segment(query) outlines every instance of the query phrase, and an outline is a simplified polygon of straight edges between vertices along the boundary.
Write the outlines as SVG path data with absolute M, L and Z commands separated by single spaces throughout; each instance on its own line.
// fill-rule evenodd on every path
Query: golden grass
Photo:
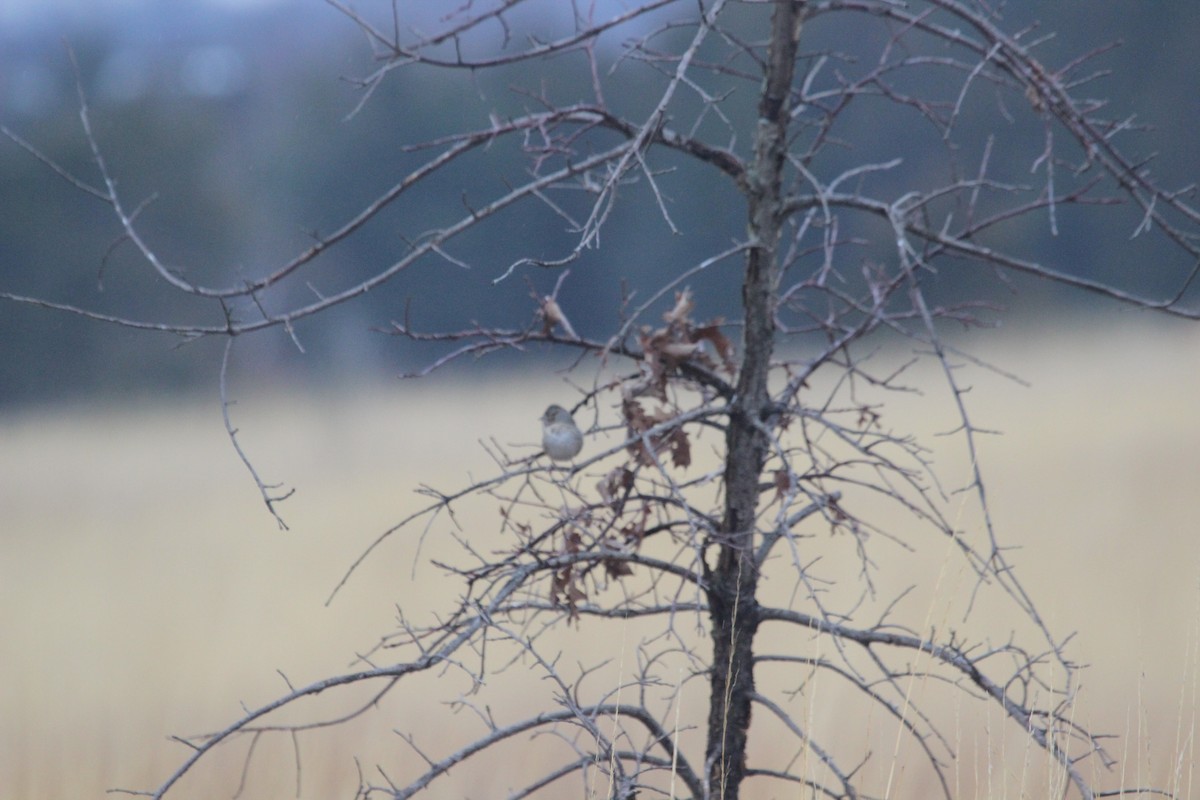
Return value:
M 281 507 L 293 530 L 279 533 L 224 435 L 216 401 L 174 407 L 54 408 L 0 418 L 0 793 L 5 798 L 98 797 L 111 787 L 153 788 L 187 753 L 165 736 L 213 730 L 285 689 L 277 669 L 298 685 L 343 669 L 393 624 L 396 602 L 416 616 L 456 589 L 431 568 L 412 571 L 416 535 L 407 533 L 382 547 L 328 609 L 323 602 L 354 556 L 418 502 L 410 490 L 418 482 L 449 489 L 490 466 L 477 440 L 494 435 L 506 444 L 534 443 L 541 408 L 572 396 L 563 384 L 494 381 L 488 384 L 398 383 L 315 397 L 301 393 L 247 396 L 233 410 L 242 442 L 265 479 L 296 485 L 299 493 Z M 1118 784 L 1164 786 L 1187 798 L 1194 786 L 1197 653 L 1200 648 L 1200 547 L 1194 506 L 1200 466 L 1200 337 L 1185 329 L 1139 326 L 1120 316 L 1105 329 L 979 337 L 972 351 L 1032 382 L 1028 390 L 976 369 L 969 398 L 976 423 L 1005 432 L 983 443 L 983 465 L 1000 537 L 1020 549 L 1011 555 L 1052 631 L 1080 631 L 1068 652 L 1087 664 L 1076 720 L 1123 737 L 1110 748 L 1122 761 Z M 448 716 L 425 694 L 409 692 L 383 720 L 302 740 L 303 796 L 349 796 L 354 784 L 353 752 L 368 769 L 407 750 L 388 730 L 419 725 L 438 758 L 470 721 Z M 963 726 L 959 773 L 966 798 L 1052 797 L 1045 775 L 1029 767 L 1023 745 L 994 713 L 984 733 Z M 879 746 L 871 766 L 893 785 L 892 798 L 925 797 L 928 788 L 891 756 L 895 725 L 875 717 L 840 735 Z M 244 797 L 293 796 L 296 776 L 267 764 L 291 763 L 291 742 L 280 738 L 261 743 Z M 239 782 L 240 744 L 181 788 L 180 797 L 229 796 Z M 485 779 L 462 768 L 430 796 L 502 796 L 509 785 L 502 762 Z M 935 389 L 888 412 L 932 431 L 948 427 L 943 391 Z M 845 718 L 846 690 L 827 682 L 806 723 L 833 730 Z M 948 613 L 935 602 L 970 588 L 959 567 L 932 564 L 927 578 L 942 580 L 926 601 L 935 620 Z M 587 623 L 562 639 L 585 656 L 600 646 L 631 659 L 622 632 L 602 641 Z M 498 536 L 489 517 L 472 537 Z M 958 456 L 952 447 L 939 455 L 952 473 Z M 687 695 L 703 703 L 695 683 Z

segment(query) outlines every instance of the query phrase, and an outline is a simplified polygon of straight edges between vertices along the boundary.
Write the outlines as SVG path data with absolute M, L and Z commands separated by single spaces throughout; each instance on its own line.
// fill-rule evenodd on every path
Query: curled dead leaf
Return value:
M 680 325 L 687 323 L 694 306 L 692 295 L 690 288 L 686 288 L 681 291 L 676 292 L 676 302 L 672 309 L 664 314 L 664 320 L 673 326 Z
M 700 344 L 695 342 L 688 343 L 684 342 L 673 342 L 665 344 L 661 348 L 661 353 L 676 361 L 683 361 L 695 354 L 700 348 Z
M 782 501 L 786 495 L 793 487 L 793 483 L 790 473 L 785 469 L 777 469 L 774 473 L 774 485 L 776 490 L 775 501 Z

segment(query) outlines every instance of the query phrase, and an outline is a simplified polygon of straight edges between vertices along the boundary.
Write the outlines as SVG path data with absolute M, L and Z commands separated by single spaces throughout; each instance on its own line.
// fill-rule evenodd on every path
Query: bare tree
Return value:
M 584 70 L 591 97 L 566 104 L 549 89 L 525 89 L 526 111 L 406 148 L 429 156 L 361 211 L 284 265 L 229 287 L 200 286 L 166 262 L 139 233 L 137 208 L 119 193 L 83 104 L 83 121 L 103 181 L 66 177 L 112 206 L 125 237 L 164 282 L 222 311 L 223 324 L 202 327 L 118 318 L 5 293 L 5 298 L 184 337 L 225 337 L 228 355 L 239 337 L 320 315 L 432 258 L 459 267 L 452 245 L 468 231 L 503 240 L 508 210 L 528 206 L 561 221 L 573 234 L 571 247 L 549 255 L 537 249 L 495 270 L 496 284 L 553 274 L 553 290 L 537 292 L 515 324 L 423 331 L 406 316 L 390 324 L 395 337 L 445 347 L 416 377 L 463 359 L 539 346 L 574 354 L 575 406 L 591 443 L 570 466 L 489 443 L 495 473 L 455 490 L 419 488 L 429 502 L 379 537 L 354 568 L 399 532 L 451 531 L 460 540 L 463 563 L 439 564 L 463 586 L 454 608 L 407 610 L 357 670 L 294 688 L 211 734 L 187 739 L 192 754 L 149 796 L 162 797 L 215 750 L 243 737 L 299 734 L 368 715 L 424 672 L 467 677 L 471 690 L 448 700 L 475 711 L 479 733 L 451 753 L 424 753 L 415 725 L 400 732 L 425 761 L 425 769 L 398 778 L 384 765 L 362 778 L 358 796 L 408 798 L 509 740 L 552 734 L 568 754 L 555 769 L 538 764 L 511 797 L 531 796 L 576 773 L 613 799 L 655 794 L 733 800 L 750 781 L 774 784 L 771 791 L 850 798 L 888 795 L 862 768 L 874 756 L 824 741 L 804 716 L 820 675 L 855 688 L 863 704 L 846 710 L 892 720 L 943 797 L 954 796 L 955 737 L 911 689 L 919 681 L 994 709 L 1044 753 L 1062 793 L 1097 798 L 1094 764 L 1111 765 L 1098 736 L 1075 722 L 1076 666 L 1014 573 L 991 520 L 961 368 L 973 360 L 946 340 L 944 326 L 979 324 L 980 302 L 937 300 L 929 286 L 940 274 L 1024 274 L 1183 318 L 1200 316 L 1183 301 L 1200 262 L 1200 217 L 1187 188 L 1164 187 L 1117 143 L 1136 132 L 1126 117 L 1078 94 L 1101 47 L 1060 64 L 1042 63 L 1036 29 L 1009 31 L 983 0 L 821 0 L 571 3 L 571 29 L 550 39 L 524 32 L 525 13 L 552 15 L 566 4 L 512 1 L 460 4 L 431 32 L 410 32 L 401 3 L 382 21 L 330 0 L 365 35 L 379 68 L 362 79 L 363 101 L 404 70 Z M 664 235 L 680 232 L 671 210 L 680 160 L 722 176 L 724 193 L 711 201 L 745 220 L 745 235 L 702 259 L 667 270 L 654 290 L 624 297 L 612 328 L 591 336 L 562 299 L 575 265 L 597 250 L 618 205 L 639 191 L 653 199 Z M 405 255 L 361 281 L 296 305 L 278 301 L 309 265 L 357 234 L 364 224 L 459 163 L 512 140 L 525 155 L 524 176 L 481 201 L 474 185 L 458 219 L 413 238 Z M 1174 292 L 1152 298 L 1039 260 L 1025 237 L 1009 235 L 1020 222 L 1056 232 L 1065 208 L 1127 222 L 1136 247 L 1164 241 L 1182 268 Z M 879 347 L 899 341 L 938 365 L 956 417 L 948 423 L 972 465 L 964 485 L 942 483 L 921 440 L 893 428 L 879 399 L 910 390 L 911 365 L 876 356 Z M 970 568 L 975 583 L 960 620 L 939 627 L 878 583 L 901 554 L 936 559 L 949 548 Z M 551 642 L 559 627 L 641 626 L 633 682 L 589 686 L 599 663 L 566 664 Z M 519 665 L 541 676 L 545 704 L 523 716 L 498 720 L 486 700 L 490 682 Z M 691 284 L 710 271 L 740 269 L 740 317 L 701 319 Z M 871 160 L 890 131 L 846 120 L 864 114 L 905 120 L 941 147 Z M 307 698 L 359 686 L 373 687 L 333 717 L 281 722 L 278 714 Z M 480 547 L 485 531 L 458 529 L 458 510 L 474 502 L 500 509 L 501 553 Z M 1026 618 L 1022 631 L 992 630 L 974 609 L 984 595 L 1002 597 Z M 755 763 L 748 738 L 762 724 L 794 758 Z M 258 477 L 226 413 L 228 432 L 276 519 L 287 493 Z M 980 103 L 1012 123 L 983 139 L 963 128 Z M 697 738 L 678 720 L 700 701 L 683 689 L 704 685 L 706 718 Z M 974 498 L 969 527 L 945 512 L 964 493 Z M 832 551 L 844 557 L 827 569 L 813 554 Z M 790 690 L 760 678 L 780 669 Z

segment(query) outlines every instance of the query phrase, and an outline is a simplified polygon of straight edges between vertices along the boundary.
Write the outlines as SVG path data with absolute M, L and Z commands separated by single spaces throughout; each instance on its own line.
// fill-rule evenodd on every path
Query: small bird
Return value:
M 559 405 L 550 405 L 541 417 L 543 428 L 542 442 L 546 453 L 555 461 L 570 461 L 582 450 L 583 436 L 569 412 Z

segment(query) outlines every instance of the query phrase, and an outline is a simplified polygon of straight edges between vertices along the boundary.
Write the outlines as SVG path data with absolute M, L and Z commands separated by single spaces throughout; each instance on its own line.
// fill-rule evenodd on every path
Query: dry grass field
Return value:
M 414 507 L 417 482 L 448 489 L 489 468 L 478 440 L 494 436 L 505 444 L 534 443 L 538 415 L 547 402 L 570 399 L 570 389 L 549 375 L 540 385 L 522 381 L 391 383 L 317 396 L 256 388 L 232 409 L 244 444 L 263 476 L 298 488 L 281 508 L 292 529 L 278 532 L 225 436 L 215 398 L 175 406 L 61 407 L 0 417 L 0 798 L 100 798 L 110 788 L 150 789 L 175 768 L 187 752 L 167 736 L 213 730 L 285 689 L 279 671 L 297 685 L 343 670 L 393 624 L 396 603 L 415 616 L 456 589 L 432 568 L 413 570 L 415 536 L 398 537 L 380 549 L 328 608 L 324 601 L 351 561 L 378 535 Z M 1147 326 L 1139 316 L 1118 315 L 1105 326 L 976 336 L 970 350 L 1031 383 L 1026 388 L 983 370 L 970 373 L 975 422 L 1004 434 L 988 438 L 981 453 L 998 530 L 1050 627 L 1061 634 L 1079 631 L 1068 652 L 1088 667 L 1075 713 L 1078 722 L 1115 734 L 1113 785 L 1158 785 L 1185 797 L 1200 796 L 1194 769 L 1200 627 L 1200 333 L 1185 326 Z M 301 741 L 303 797 L 351 797 L 356 784 L 353 753 L 369 768 L 407 749 L 389 730 L 420 725 L 427 744 L 454 740 L 455 718 L 416 695 L 404 698 L 371 728 L 352 726 Z M 1049 798 L 1055 793 L 996 715 L 960 740 L 962 797 Z M 267 798 L 297 795 L 291 740 L 262 740 L 241 796 Z M 180 787 L 179 797 L 212 798 L 235 795 L 245 748 L 239 744 Z M 429 797 L 504 797 L 511 784 L 461 770 Z M 928 398 L 904 401 L 899 410 L 932 432 L 950 426 L 935 387 Z M 932 797 L 901 765 L 891 798 Z M 599 643 L 586 625 L 563 636 L 572 648 L 618 647 L 611 638 Z M 495 535 L 495 518 L 464 521 L 480 539 Z M 837 718 L 840 700 L 832 688 L 815 721 Z M 934 563 L 928 579 L 962 580 Z M 577 797 L 577 784 L 562 784 L 560 797 Z M 958 457 L 949 449 L 941 458 L 951 472 Z M 438 554 L 433 537 L 421 557 Z

